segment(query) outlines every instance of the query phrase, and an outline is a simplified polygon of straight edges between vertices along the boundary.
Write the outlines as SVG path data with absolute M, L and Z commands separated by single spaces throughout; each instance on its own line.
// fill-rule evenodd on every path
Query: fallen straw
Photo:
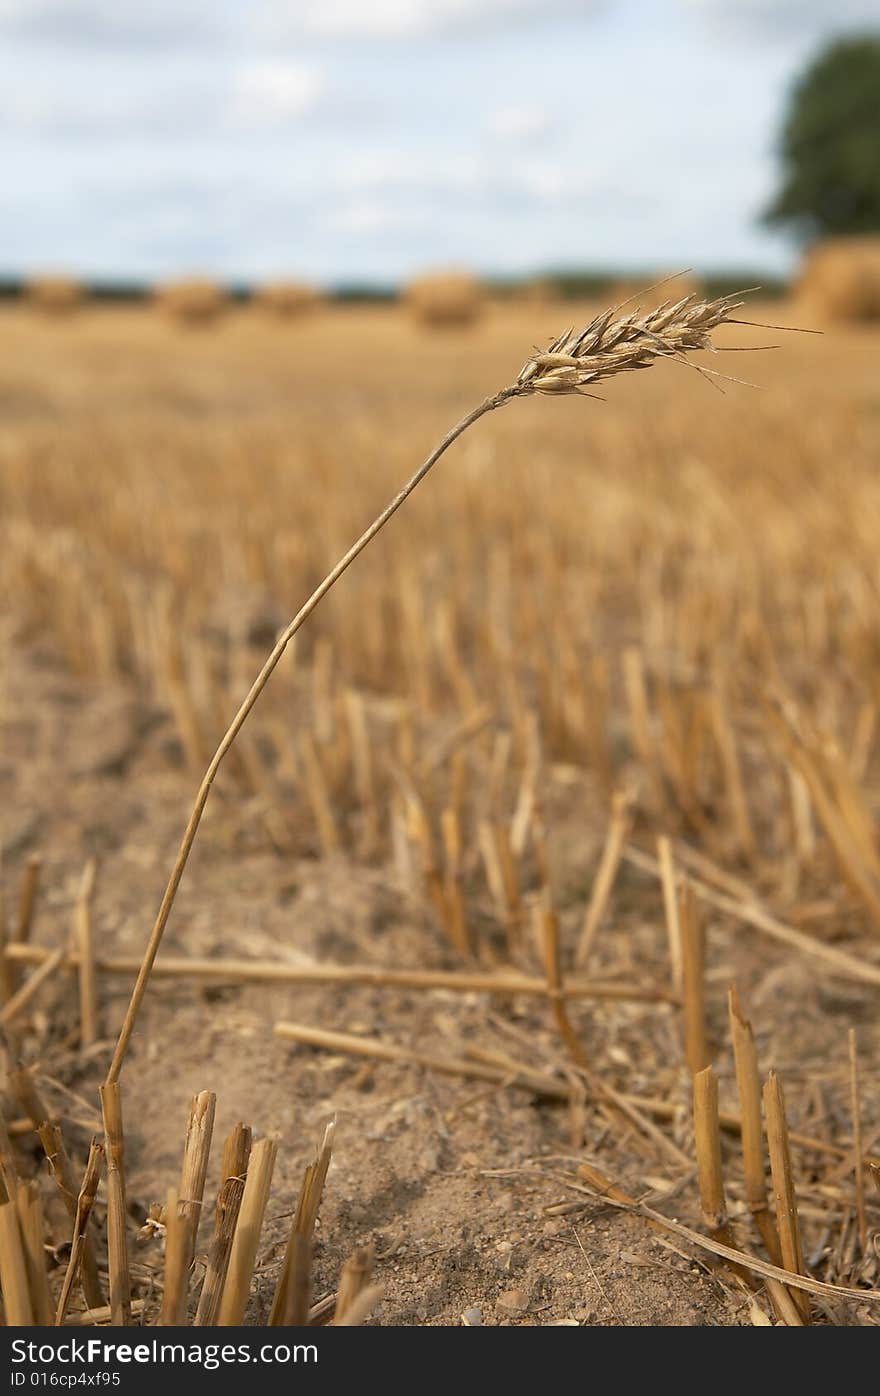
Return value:
M 110 1305 L 103 1305 L 66 1317 L 65 1326 L 70 1327 L 90 1326 L 101 1325 L 110 1323 L 112 1315 Z M 133 1317 L 140 1318 L 146 1306 L 146 1300 L 132 1300 L 131 1311 Z
M 309 964 L 299 965 L 273 961 L 163 956 L 155 962 L 153 973 L 155 977 L 230 980 L 252 982 L 352 984 L 405 989 L 432 989 L 465 993 L 482 992 L 502 995 L 521 994 L 528 996 L 547 998 L 546 979 L 513 971 L 481 972 L 384 968 L 366 965 Z M 590 999 L 641 1002 L 677 1002 L 677 996 L 664 986 L 630 984 L 613 980 L 572 978 L 564 982 L 561 992 L 564 999 Z M 94 960 L 95 969 L 106 974 L 132 974 L 141 962 L 134 957 L 108 957 Z M 7 954 L 12 961 L 42 964 L 52 953 L 40 947 L 9 947 Z M 78 968 L 79 956 L 67 954 L 59 963 L 66 968 Z
M 0 1026 L 6 1028 L 31 1001 L 42 986 L 55 972 L 65 960 L 66 954 L 64 947 L 59 947 L 47 956 L 9 999 L 0 1011 Z
M 217 772 L 293 637 L 342 575 L 383 528 L 454 441 L 482 417 L 517 398 L 538 394 L 587 394 L 594 384 L 623 372 L 638 371 L 665 359 L 685 361 L 691 352 L 713 348 L 712 332 L 730 318 L 742 302 L 731 296 L 708 301 L 692 295 L 653 310 L 621 315 L 609 310 L 578 332 L 569 330 L 552 342 L 547 351 L 531 356 L 513 382 L 487 398 L 464 416 L 447 434 L 399 492 L 325 577 L 278 639 L 211 758 L 200 785 L 143 956 L 107 1076 L 107 1083 L 117 1082 L 165 929 Z
M 766 1279 L 777 1281 L 803 1296 L 814 1294 L 833 1299 L 842 1299 L 859 1303 L 880 1304 L 880 1291 L 833 1285 L 781 1268 L 701 1234 L 646 1205 L 635 1201 L 598 1174 L 606 1185 L 603 1189 L 594 1182 L 587 1188 L 567 1181 L 570 1190 L 594 1196 L 598 1193 L 610 1206 L 629 1211 L 671 1234 L 682 1238 L 699 1248 L 719 1257 L 739 1265 Z M 592 1182 L 586 1165 L 579 1165 L 577 1173 L 588 1182 Z
M 274 1028 L 275 1036 L 303 1045 L 391 1062 L 414 1065 L 449 1075 L 470 1077 L 519 1087 L 539 1096 L 570 1100 L 573 1088 L 563 1081 L 528 1070 L 519 1071 L 513 1076 L 504 1068 L 485 1063 L 415 1051 L 382 1041 L 288 1022 L 277 1022 Z

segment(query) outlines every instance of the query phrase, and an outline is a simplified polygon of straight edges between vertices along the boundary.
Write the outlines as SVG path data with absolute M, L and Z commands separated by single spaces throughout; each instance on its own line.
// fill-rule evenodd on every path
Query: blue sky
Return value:
M 791 80 L 817 45 L 831 34 L 877 25 L 878 0 L 148 0 L 0 0 L 0 272 L 17 273 L 50 268 L 94 276 L 164 276 L 200 271 L 234 279 L 296 274 L 326 283 L 356 279 L 397 280 L 427 266 L 457 263 L 496 273 L 527 273 L 554 266 L 786 268 L 792 252 L 783 238 L 760 229 L 754 220 L 775 185 L 775 138 Z

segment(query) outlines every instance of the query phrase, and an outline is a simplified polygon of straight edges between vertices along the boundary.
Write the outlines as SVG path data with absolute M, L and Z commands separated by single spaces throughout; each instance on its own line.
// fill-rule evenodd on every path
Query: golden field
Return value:
M 232 1109 L 281 1110 L 271 1103 L 285 1062 L 303 1063 L 299 1089 L 310 1142 L 331 1101 L 343 1125 L 362 1116 L 356 1067 L 338 1041 L 328 1084 L 322 1057 L 271 1039 L 271 1021 L 300 1018 L 414 1049 L 495 1055 L 496 1086 L 444 1082 L 444 1165 L 432 1170 L 428 1123 L 408 1120 L 422 1211 L 391 1186 L 406 1234 L 436 1237 L 451 1217 L 481 1215 L 481 1194 L 445 1191 L 430 1175 L 557 1160 L 549 1185 L 526 1205 L 548 1224 L 578 1161 L 638 1197 L 674 1186 L 704 1143 L 691 1127 L 691 1077 L 713 1063 L 728 1118 L 722 1149 L 731 1219 L 716 1216 L 692 1177 L 674 1212 L 703 1234 L 792 1270 L 798 1256 L 752 1231 L 725 997 L 731 980 L 755 1023 L 762 1075 L 777 1067 L 799 1144 L 792 1145 L 803 1232 L 801 1269 L 820 1284 L 807 1301 L 743 1287 L 724 1266 L 638 1295 L 613 1258 L 621 1246 L 614 1227 L 591 1251 L 611 1304 L 570 1297 L 579 1282 L 571 1254 L 557 1268 L 545 1257 L 551 1318 L 536 1317 L 543 1292 L 527 1255 L 520 1271 L 452 1282 L 427 1302 L 416 1256 L 410 1280 L 384 1274 L 386 1322 L 453 1322 L 476 1296 L 498 1322 L 877 1322 L 873 1170 L 880 1119 L 880 337 L 872 329 L 835 327 L 823 335 L 723 326 L 718 343 L 767 351 L 696 357 L 699 364 L 756 387 L 701 376 L 673 362 L 600 387 L 605 400 L 515 400 L 480 421 L 451 450 L 305 625 L 229 755 L 168 932 L 174 952 L 504 976 L 508 971 L 547 982 L 548 1003 L 515 992 L 464 995 L 448 985 L 436 1015 L 421 990 L 246 988 L 228 1003 L 250 1033 L 241 1075 L 223 1009 L 186 999 L 189 1042 L 174 1036 L 177 1007 L 158 989 L 124 1085 L 143 1135 L 132 1164 L 142 1190 L 154 1185 L 160 1124 L 143 1118 L 145 1100 L 169 1090 L 168 1108 L 181 1134 L 183 1095 L 227 1081 Z M 304 319 L 274 320 L 250 306 L 203 328 L 177 324 L 150 308 L 91 308 L 41 319 L 31 308 L 0 310 L 0 516 L 9 743 L 4 767 L 7 902 L 40 857 L 47 948 L 64 932 L 66 911 L 86 857 L 100 861 L 96 906 L 107 953 L 136 958 L 143 946 L 193 792 L 229 721 L 282 626 L 442 436 L 470 407 L 514 378 L 534 347 L 601 308 L 573 303 L 493 304 L 476 326 L 427 329 L 396 307 L 323 306 Z M 528 1066 L 559 1083 L 578 1078 L 567 1118 L 455 1116 Z M 143 752 L 129 727 L 118 760 L 83 756 L 76 724 L 91 706 L 135 703 L 150 709 Z M 351 1247 L 375 1240 L 376 1217 L 363 1199 L 331 1215 L 327 1281 Z M 44 735 L 23 736 L 48 690 L 42 664 L 73 687 Z M 35 1070 L 62 1049 L 52 1020 L 31 1022 L 22 1039 Z M 375 1068 L 375 1096 L 415 1100 L 407 1060 Z M 101 977 L 103 1040 L 115 1034 L 131 980 Z M 564 997 L 585 973 L 624 989 L 620 1002 Z M 749 301 L 745 318 L 779 325 L 804 323 L 793 306 Z M 612 1213 L 630 1252 L 654 1244 L 642 1218 Z M 284 922 L 289 879 L 309 891 L 298 933 Z M 63 1068 L 87 1096 L 107 1053 Z M 383 1148 L 352 1125 L 351 1158 L 368 1167 Z M 84 743 L 115 741 L 115 726 L 82 727 Z M 865 1299 L 823 1293 L 821 1283 L 864 1290 Z

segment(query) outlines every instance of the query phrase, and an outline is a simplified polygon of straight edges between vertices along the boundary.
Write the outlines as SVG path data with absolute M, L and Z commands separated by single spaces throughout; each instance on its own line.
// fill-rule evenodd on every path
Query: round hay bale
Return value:
M 845 322 L 867 322 L 880 320 L 880 236 L 831 238 L 814 244 L 806 254 L 795 290 L 796 296 L 809 314 L 832 321 Z
M 470 326 L 477 321 L 486 307 L 486 290 L 475 277 L 466 272 L 450 271 L 427 274 L 413 281 L 406 290 L 405 301 L 418 322 L 430 328 L 450 328 Z
M 290 281 L 279 281 L 261 286 L 255 291 L 254 302 L 268 313 L 280 319 L 289 319 L 298 318 L 313 312 L 319 307 L 322 298 L 316 288 L 307 284 Z
M 34 278 L 28 282 L 25 288 L 25 296 L 28 303 L 40 311 L 52 315 L 62 315 L 69 314 L 80 307 L 85 299 L 85 289 L 79 282 L 72 278 L 60 275 L 42 275 Z
M 228 295 L 225 288 L 206 278 L 190 278 L 167 283 L 155 291 L 155 299 L 160 308 L 179 323 L 194 327 L 205 326 L 217 320 L 228 305 Z

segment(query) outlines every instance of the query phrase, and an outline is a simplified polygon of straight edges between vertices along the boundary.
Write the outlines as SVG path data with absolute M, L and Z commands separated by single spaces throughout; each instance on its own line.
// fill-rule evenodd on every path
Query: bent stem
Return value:
M 454 441 L 480 418 L 522 392 L 518 385 L 511 385 L 484 400 L 453 427 L 384 510 L 337 563 L 281 634 L 214 753 L 200 786 L 181 843 L 139 970 L 106 1079 L 108 1085 L 118 1081 L 133 1031 L 162 939 L 214 780 L 221 764 L 264 689 L 291 640 L 321 601 L 351 564 L 381 530 Z
M 108 1085 L 117 1082 L 165 928 L 212 785 L 220 765 L 294 635 L 349 566 L 379 532 L 453 442 L 478 419 L 514 397 L 535 393 L 592 395 L 584 390 L 611 376 L 644 369 L 661 360 L 685 361 L 690 353 L 714 348 L 711 335 L 743 303 L 735 297 L 722 297 L 710 302 L 688 296 L 643 314 L 635 313 L 616 318 L 613 311 L 604 312 L 578 333 L 570 330 L 552 342 L 546 352 L 536 352 L 525 364 L 515 381 L 478 405 L 454 426 L 380 515 L 344 555 L 281 634 L 252 687 L 222 739 L 205 773 L 146 949 L 107 1076 Z

